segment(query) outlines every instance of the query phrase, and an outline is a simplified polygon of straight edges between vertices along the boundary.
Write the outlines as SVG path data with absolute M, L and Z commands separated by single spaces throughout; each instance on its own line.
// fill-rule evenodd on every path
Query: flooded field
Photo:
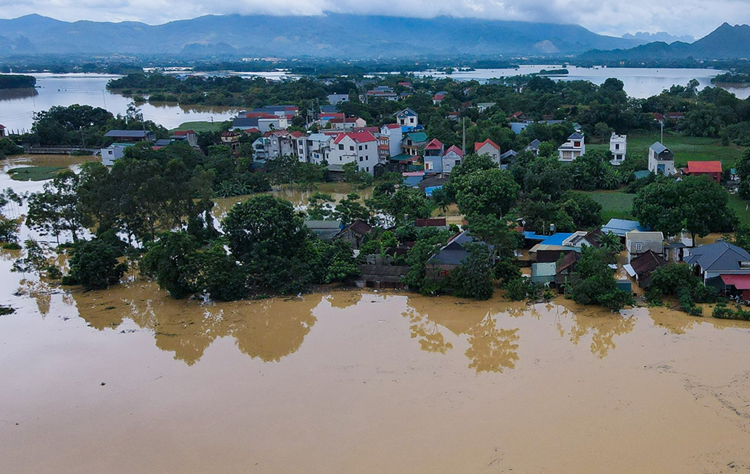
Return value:
M 173 300 L 153 284 L 129 274 L 123 283 L 103 292 L 61 288 L 10 270 L 18 252 L 0 251 L 0 304 L 15 307 L 16 313 L 0 317 L 0 472 L 19 473 L 207 473 L 714 473 L 750 472 L 750 323 L 697 318 L 664 308 L 637 308 L 616 313 L 578 306 L 561 298 L 547 304 L 529 305 L 505 301 L 499 294 L 487 303 L 403 294 L 333 290 L 296 297 L 214 304 L 195 300 Z M 43 184 L 11 182 L 3 172 L 0 186 L 29 190 Z M 77 165 L 76 158 L 49 158 L 47 163 Z M 349 190 L 334 188 L 321 191 L 345 194 Z M 299 205 L 306 195 L 290 194 Z

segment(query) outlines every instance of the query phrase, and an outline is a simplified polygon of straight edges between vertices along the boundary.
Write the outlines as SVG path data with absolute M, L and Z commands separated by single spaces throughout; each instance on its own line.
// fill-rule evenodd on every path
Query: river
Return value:
M 33 113 L 47 110 L 53 106 L 66 106 L 78 104 L 104 108 L 115 114 L 125 115 L 132 98 L 110 92 L 105 88 L 109 80 L 118 76 L 95 74 L 30 74 L 37 78 L 36 94 L 31 91 L 0 91 L 0 122 L 13 132 L 20 130 L 29 130 L 33 123 Z M 172 104 L 162 104 L 156 105 L 145 103 L 139 105 L 145 119 L 153 121 L 169 129 L 175 128 L 184 122 L 201 121 L 221 121 L 230 120 L 238 114 L 239 108 L 202 106 L 180 106 Z
M 9 271 L 17 252 L 0 251 L 0 304 L 15 307 L 16 313 L 0 317 L 0 451 L 3 472 L 22 473 L 180 472 L 325 473 L 454 473 L 458 472 L 661 473 L 738 472 L 750 467 L 750 323 L 697 318 L 664 308 L 636 308 L 616 313 L 578 306 L 560 298 L 546 304 L 510 303 L 498 295 L 486 302 L 385 292 L 329 290 L 297 297 L 213 304 L 194 300 L 176 301 L 132 272 L 110 290 L 82 292 Z M 83 158 L 16 158 L 4 167 L 35 164 L 78 166 Z M 43 183 L 18 183 L 1 174 L 0 185 L 23 191 L 39 189 Z M 305 196 L 286 194 L 303 204 Z
M 577 80 L 584 80 L 600 85 L 608 78 L 618 78 L 624 83 L 624 89 L 629 96 L 637 98 L 646 98 L 658 94 L 674 85 L 680 85 L 685 86 L 691 79 L 697 79 L 700 83 L 700 88 L 712 86 L 711 79 L 727 71 L 708 69 L 654 68 L 609 68 L 603 67 L 585 68 L 559 64 L 557 65 L 523 65 L 518 68 L 496 69 L 478 69 L 471 71 L 457 71 L 449 75 L 432 70 L 417 72 L 416 76 L 450 77 L 456 80 L 477 80 L 483 83 L 490 79 L 537 73 L 544 69 L 549 70 L 566 68 L 570 74 L 557 76 L 549 76 L 554 80 L 570 81 Z M 750 88 L 725 88 L 744 100 L 750 96 Z
M 106 91 L 106 85 L 109 80 L 120 76 L 93 74 L 31 74 L 38 79 L 36 93 L 32 91 L 0 91 L 0 123 L 12 131 L 29 130 L 32 125 L 34 112 L 46 110 L 53 106 L 66 106 L 74 104 L 82 104 L 105 108 L 114 114 L 124 115 L 131 98 Z M 685 85 L 694 78 L 700 81 L 702 87 L 711 86 L 710 79 L 725 71 L 709 69 L 587 68 L 567 66 L 570 75 L 552 77 L 556 80 L 585 80 L 600 84 L 610 77 L 615 77 L 623 81 L 625 90 L 631 97 L 644 98 L 657 94 L 673 85 Z M 190 121 L 223 121 L 232 119 L 240 109 L 228 107 L 182 106 L 171 104 L 154 105 L 146 103 L 139 106 L 146 118 L 171 129 Z M 540 65 L 536 66 L 522 66 L 518 69 L 479 69 L 472 71 L 456 72 L 449 76 L 458 80 L 475 80 L 485 81 L 490 79 L 538 72 L 542 69 L 557 69 L 563 65 Z M 231 73 L 248 77 L 259 75 L 275 80 L 289 76 L 282 72 L 266 73 Z M 727 88 L 742 99 L 750 97 L 750 88 Z M 435 71 L 423 71 L 415 74 L 419 76 L 445 76 Z

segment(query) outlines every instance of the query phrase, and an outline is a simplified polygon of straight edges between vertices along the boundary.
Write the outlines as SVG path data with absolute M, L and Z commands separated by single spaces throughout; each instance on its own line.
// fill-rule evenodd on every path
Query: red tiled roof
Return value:
M 195 133 L 191 130 L 186 130 L 188 131 L 175 131 L 173 134 L 173 136 L 186 136 L 190 134 L 194 134 Z
M 337 118 L 331 118 L 328 122 L 335 123 L 354 123 L 360 118 L 335 117 Z
M 253 127 L 244 131 L 246 132 L 244 133 L 260 133 L 260 130 L 258 128 Z
M 483 147 L 488 144 L 499 151 L 500 151 L 500 146 L 499 146 L 490 139 L 488 139 L 482 142 L 475 142 L 474 148 L 476 153 L 479 150 Z
M 445 154 L 452 152 L 456 153 L 459 157 L 463 157 L 463 153 L 461 149 L 454 145 L 455 146 L 452 146 L 445 151 Z
M 321 113 L 320 118 L 323 119 L 327 119 L 342 118 L 346 117 L 344 113 L 336 113 L 330 112 L 332 113 Z
M 425 150 L 442 150 L 443 146 L 442 142 L 441 142 L 436 138 L 432 140 L 426 145 Z
M 398 124 L 386 124 L 385 127 L 391 129 L 395 129 L 400 128 L 402 127 Z
M 688 173 L 692 174 L 695 173 L 722 173 L 722 165 L 720 161 L 688 161 Z
M 305 136 L 306 135 L 298 131 L 295 131 L 290 134 L 290 135 L 295 138 L 300 138 Z
M 334 144 L 339 144 L 346 136 L 358 143 L 364 143 L 369 142 L 376 141 L 375 137 L 369 132 L 360 132 L 356 133 L 342 133 L 338 135 L 334 141 Z
M 664 116 L 662 114 L 654 112 L 655 113 L 651 113 L 655 120 L 660 120 L 658 121 L 664 120 Z

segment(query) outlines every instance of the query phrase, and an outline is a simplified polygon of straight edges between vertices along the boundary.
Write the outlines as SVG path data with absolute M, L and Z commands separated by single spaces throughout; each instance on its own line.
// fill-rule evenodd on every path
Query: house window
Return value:
M 350 151 L 354 151 L 355 150 L 354 146 L 350 146 Z
M 578 148 L 579 146 L 580 148 L 580 143 L 579 141 L 575 141 L 574 143 L 574 147 Z
M 362 151 L 363 149 L 362 145 L 359 145 L 359 150 Z
M 363 161 L 363 157 L 359 157 L 359 161 L 362 162 Z
M 369 172 L 369 167 L 366 167 L 366 171 Z
M 639 242 L 638 241 L 635 245 L 636 252 L 642 250 L 643 244 Z
M 425 162 L 425 169 L 427 170 L 431 170 L 432 168 L 432 164 L 429 162 Z
M 457 166 L 461 164 L 461 160 L 455 160 L 455 166 Z
M 367 144 L 363 147 L 366 149 L 368 149 L 368 145 Z
M 620 149 L 620 144 L 615 144 L 615 149 L 618 150 Z
M 339 144 L 339 150 L 344 150 L 344 146 L 343 144 Z

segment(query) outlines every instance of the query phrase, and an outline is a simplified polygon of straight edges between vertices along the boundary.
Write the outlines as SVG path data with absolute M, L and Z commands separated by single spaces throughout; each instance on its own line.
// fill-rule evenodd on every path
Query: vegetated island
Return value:
M 0 75 L 0 90 L 5 89 L 21 89 L 34 88 L 36 84 L 36 78 L 32 76 L 22 75 Z
M 554 69 L 546 70 L 548 69 L 543 69 L 539 72 L 532 75 L 545 76 L 549 76 L 568 75 L 569 73 L 568 69 L 562 68 L 564 69 Z
M 729 85 L 737 87 L 738 86 L 746 87 L 750 86 L 750 74 L 748 73 L 729 72 L 727 73 L 721 74 L 715 77 L 711 80 L 712 84 L 719 85 Z

